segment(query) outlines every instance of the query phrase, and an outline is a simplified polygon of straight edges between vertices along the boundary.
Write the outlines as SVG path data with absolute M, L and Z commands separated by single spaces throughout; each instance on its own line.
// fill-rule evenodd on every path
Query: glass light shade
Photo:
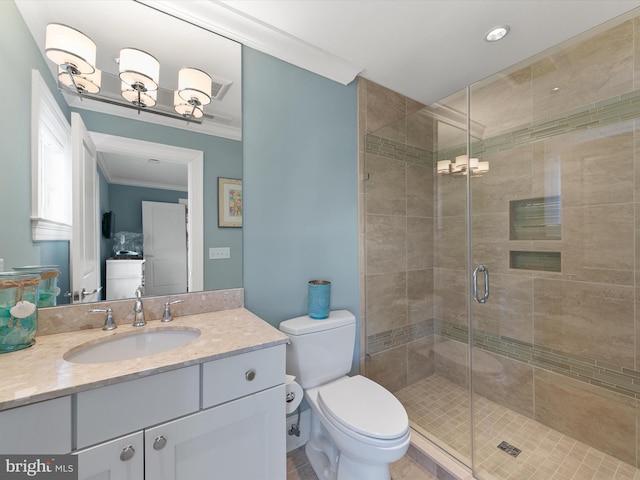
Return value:
M 159 75 L 160 64 L 156 58 L 149 54 L 141 50 L 130 48 L 125 48 L 120 51 L 119 64 L 119 75 L 122 81 L 131 86 L 138 84 L 143 85 L 147 91 L 154 91 L 158 89 Z
M 203 116 L 203 112 L 201 108 L 187 103 L 180 97 L 178 89 L 174 93 L 174 108 L 176 112 L 183 116 L 187 117 L 202 118 Z
M 437 172 L 440 173 L 449 173 L 450 169 L 451 161 L 449 160 L 441 160 L 437 162 Z
M 69 73 L 61 67 L 58 67 L 58 78 L 60 83 L 73 91 L 77 86 L 80 91 L 77 93 L 98 93 L 100 90 L 101 84 L 102 70 L 96 69 L 92 74 L 82 74 L 74 75 L 72 80 Z
M 476 170 L 478 167 L 478 162 L 479 162 L 478 158 L 471 158 L 469 161 L 469 169 L 472 170 Z
M 48 58 L 57 65 L 72 65 L 77 69 L 78 73 L 89 74 L 95 72 L 96 52 L 96 46 L 94 42 L 81 32 L 65 25 L 53 23 L 46 26 L 45 52 Z
M 139 107 L 152 107 L 156 105 L 157 99 L 157 91 L 155 90 L 143 92 L 141 91 L 135 90 L 124 82 L 121 82 L 121 93 L 123 98 L 130 102 Z
M 179 96 L 184 100 L 189 102 L 194 100 L 201 105 L 208 105 L 211 101 L 212 78 L 207 73 L 201 70 L 193 68 L 184 68 L 179 71 L 178 88 Z
M 479 172 L 483 172 L 484 173 L 489 171 L 489 162 L 487 161 L 481 161 L 483 162 L 478 162 L 478 167 L 477 167 Z

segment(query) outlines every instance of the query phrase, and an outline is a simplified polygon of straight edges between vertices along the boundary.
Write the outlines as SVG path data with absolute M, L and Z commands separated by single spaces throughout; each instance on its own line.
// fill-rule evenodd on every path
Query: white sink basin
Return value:
M 102 340 L 92 342 L 75 347 L 64 354 L 63 358 L 68 362 L 88 364 L 113 362 L 142 357 L 163 352 L 186 345 L 200 336 L 200 331 L 195 329 L 165 327 L 160 329 L 126 333 L 114 335 Z

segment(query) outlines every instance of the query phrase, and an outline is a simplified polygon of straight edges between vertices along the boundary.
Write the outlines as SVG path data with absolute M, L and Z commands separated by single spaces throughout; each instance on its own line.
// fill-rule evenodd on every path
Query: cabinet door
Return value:
M 145 431 L 145 470 L 147 479 L 163 480 L 281 480 L 286 477 L 285 414 L 285 391 L 282 385 L 165 424 Z
M 79 480 L 144 480 L 144 450 L 143 431 L 129 435 L 82 450 L 77 452 L 78 460 Z

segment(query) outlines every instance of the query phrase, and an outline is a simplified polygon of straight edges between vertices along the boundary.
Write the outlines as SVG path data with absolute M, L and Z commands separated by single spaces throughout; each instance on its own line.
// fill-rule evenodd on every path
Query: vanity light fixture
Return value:
M 142 50 L 134 48 L 124 48 L 120 50 L 118 60 L 118 76 L 96 69 L 96 44 L 82 32 L 62 24 L 52 23 L 46 26 L 45 55 L 58 66 L 58 84 L 61 90 L 81 97 L 135 109 L 170 117 L 200 124 L 205 114 L 203 107 L 211 102 L 213 98 L 221 100 L 232 82 L 217 76 L 215 82 L 209 74 L 199 69 L 191 67 L 181 69 L 178 73 L 178 89 L 173 91 L 162 89 L 159 84 L 160 63 L 155 57 Z
M 492 29 L 485 35 L 485 40 L 488 42 L 494 42 L 498 41 L 502 39 L 509 33 L 510 29 L 509 25 L 502 25 L 504 26 L 499 26 Z
M 62 24 L 52 23 L 46 26 L 45 55 L 59 67 L 59 78 L 61 71 L 67 77 L 63 82 L 67 87 L 72 88 L 78 93 L 81 93 L 80 89 L 76 83 L 76 78 L 81 76 L 86 79 L 86 76 L 92 74 L 96 71 L 95 65 L 96 57 L 96 45 L 92 40 L 81 32 L 71 27 Z
M 197 111 L 202 117 L 202 111 L 201 106 L 211 103 L 212 78 L 205 72 L 198 69 L 189 67 L 179 70 L 178 90 L 176 90 L 174 97 L 174 107 L 176 111 L 182 115 L 189 116 L 197 116 Z M 185 107 L 185 103 L 191 108 L 191 113 Z
M 464 155 L 456 156 L 456 160 L 453 163 L 449 160 L 441 160 L 437 162 L 437 173 L 444 174 L 452 174 L 458 176 L 466 176 L 470 171 L 472 177 L 479 177 L 488 172 L 489 170 L 489 161 L 480 161 L 476 158 L 472 158 L 467 161 L 468 156 Z
M 158 90 L 160 64 L 156 58 L 144 51 L 133 48 L 125 48 L 120 50 L 119 63 L 119 75 L 122 81 L 122 85 L 121 89 L 123 98 L 132 103 L 138 108 L 153 107 L 156 103 L 156 98 L 153 93 Z

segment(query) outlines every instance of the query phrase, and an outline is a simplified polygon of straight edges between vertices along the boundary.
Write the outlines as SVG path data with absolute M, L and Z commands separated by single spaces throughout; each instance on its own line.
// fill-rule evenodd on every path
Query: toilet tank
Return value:
M 296 376 L 296 381 L 305 389 L 312 388 L 338 378 L 348 373 L 351 369 L 353 355 L 355 344 L 355 333 L 356 329 L 355 316 L 350 312 L 345 310 L 331 311 L 328 318 L 320 320 L 313 319 L 307 315 L 280 322 L 279 329 L 290 337 L 290 342 L 287 346 L 286 359 L 287 373 Z

